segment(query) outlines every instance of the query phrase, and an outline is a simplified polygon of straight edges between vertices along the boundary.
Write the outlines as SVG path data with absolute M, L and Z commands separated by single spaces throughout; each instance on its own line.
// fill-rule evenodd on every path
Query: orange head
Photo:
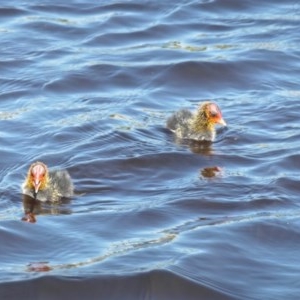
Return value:
M 218 104 L 216 104 L 212 102 L 204 102 L 200 107 L 199 109 L 204 115 L 207 121 L 207 123 L 214 124 L 219 124 L 225 126 L 226 126 L 226 123 L 223 118 L 222 115 L 221 111 L 217 105 Z
M 46 165 L 44 163 L 40 162 L 35 162 L 30 166 L 27 177 L 27 185 L 29 188 L 34 190 L 34 194 L 36 197 L 36 194 L 40 191 L 38 190 L 43 190 L 47 185 L 49 179 L 48 176 L 48 169 Z

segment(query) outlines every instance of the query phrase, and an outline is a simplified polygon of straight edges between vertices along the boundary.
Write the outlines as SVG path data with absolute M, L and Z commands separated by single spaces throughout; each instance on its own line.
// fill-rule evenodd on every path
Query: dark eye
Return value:
M 210 112 L 211 117 L 217 117 L 218 113 L 214 111 Z

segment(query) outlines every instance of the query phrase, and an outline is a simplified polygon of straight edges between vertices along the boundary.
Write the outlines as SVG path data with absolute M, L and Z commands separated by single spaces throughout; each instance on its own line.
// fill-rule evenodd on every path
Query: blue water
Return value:
M 300 131 L 300 62 L 300 4 L 296 1 L 221 0 L 211 1 L 66 1 L 17 1 L 0 5 L 0 33 L 1 39 L 0 72 L 0 180 L 0 299 L 176 299 L 298 299 L 300 290 L 299 275 L 300 209 L 299 205 Z M 46 203 L 39 206 L 35 223 L 22 222 L 25 207 L 21 193 L 21 185 L 31 163 L 38 160 L 45 162 L 49 167 L 67 169 L 73 179 L 77 195 L 59 204 Z M 179 108 L 196 109 L 199 103 L 208 99 L 218 103 L 228 127 L 218 129 L 217 140 L 212 144 L 183 143 L 177 140 L 165 127 L 166 119 Z

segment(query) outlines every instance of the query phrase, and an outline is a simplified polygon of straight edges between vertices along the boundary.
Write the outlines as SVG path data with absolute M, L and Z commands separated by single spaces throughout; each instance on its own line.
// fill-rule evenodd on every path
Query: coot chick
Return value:
M 208 101 L 201 104 L 195 114 L 186 109 L 182 109 L 170 116 L 167 121 L 167 128 L 174 132 L 177 137 L 183 139 L 187 139 L 199 141 L 214 141 L 216 136 L 215 124 L 226 126 L 226 123 L 223 118 L 221 111 L 217 105 L 218 104 Z
M 26 178 L 22 185 L 22 193 L 40 201 L 47 201 L 56 202 L 64 198 L 68 198 L 73 196 L 74 192 L 74 187 L 71 178 L 69 174 L 66 170 L 48 170 L 48 167 L 44 163 L 40 162 L 34 162 L 30 167 Z

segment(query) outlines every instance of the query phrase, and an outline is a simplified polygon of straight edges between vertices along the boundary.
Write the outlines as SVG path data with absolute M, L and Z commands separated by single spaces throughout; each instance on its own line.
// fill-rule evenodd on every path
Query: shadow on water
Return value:
M 214 300 L 221 299 L 225 300 L 230 299 L 238 299 L 228 293 L 206 283 L 197 283 L 193 281 L 169 271 L 161 270 L 156 270 L 143 273 L 132 274 L 125 276 L 107 276 L 61 277 L 45 276 L 23 281 L 18 283 L 18 288 L 15 288 L 15 283 L 8 282 L 0 284 L 0 295 L 2 299 L 29 299 L 33 300 L 40 299 L 84 299 L 88 294 L 88 299 L 130 300 L 134 299 L 157 300 L 168 300 L 166 299 L 180 300 L 184 299 L 191 300 L 207 299 Z

